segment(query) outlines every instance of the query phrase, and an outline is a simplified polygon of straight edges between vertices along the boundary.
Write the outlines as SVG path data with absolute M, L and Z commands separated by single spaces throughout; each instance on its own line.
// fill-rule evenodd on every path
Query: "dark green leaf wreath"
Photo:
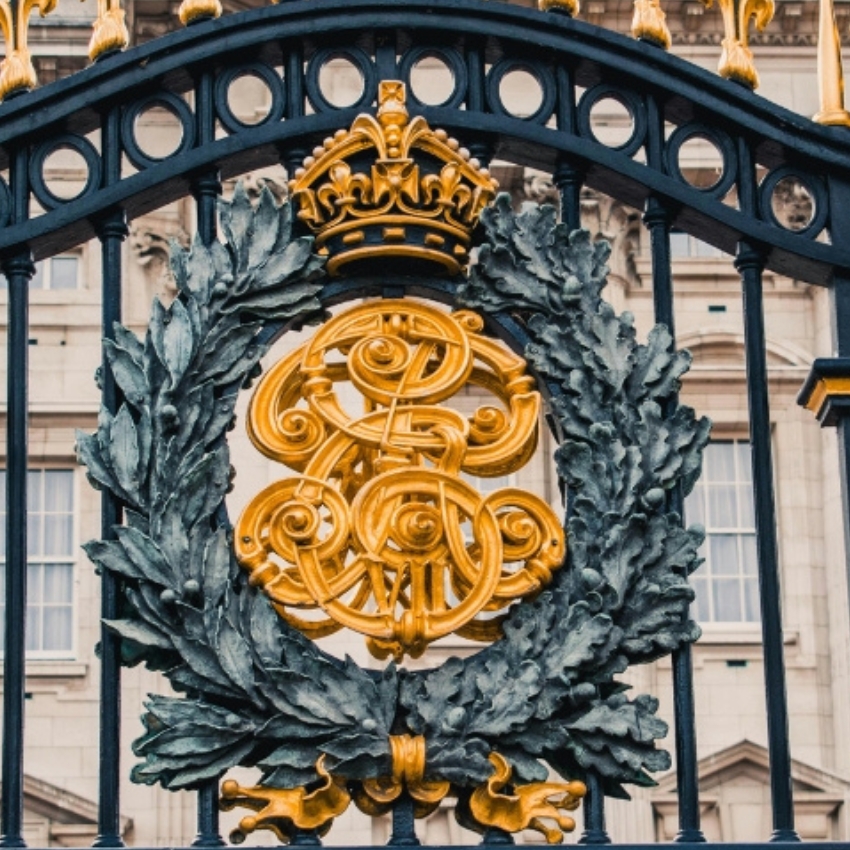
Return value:
M 114 539 L 89 542 L 84 548 L 94 564 L 121 577 L 125 599 L 122 617 L 106 624 L 121 640 L 123 662 L 162 671 L 180 696 L 150 696 L 143 719 L 145 734 L 135 742 L 134 781 L 176 789 L 196 786 L 237 765 L 261 767 L 264 785 L 290 789 L 315 780 L 317 757 L 324 752 L 329 771 L 355 781 L 389 774 L 392 765 L 388 735 L 407 732 L 427 738 L 427 777 L 450 780 L 462 796 L 493 773 L 488 754 L 495 749 L 509 759 L 518 783 L 545 779 L 545 763 L 570 779 L 596 773 L 609 794 L 624 794 L 622 783 L 651 784 L 648 772 L 669 768 L 669 755 L 654 744 L 667 730 L 650 695 L 629 700 L 615 677 L 630 664 L 649 662 L 698 637 L 698 628 L 686 615 L 692 595 L 686 577 L 697 565 L 702 529 L 683 529 L 666 497 L 679 482 L 687 493 L 697 478 L 710 424 L 676 402 L 679 379 L 690 363 L 687 353 L 673 353 L 668 331 L 656 326 L 645 345 L 638 344 L 629 314 L 618 317 L 601 297 L 609 248 L 580 230 L 569 234 L 550 207 L 534 208 L 516 216 L 504 195 L 482 217 L 484 237 L 477 263 L 458 289 L 460 303 L 488 314 L 510 313 L 524 321 L 532 341 L 525 354 L 540 378 L 556 391 L 550 405 L 564 435 L 555 457 L 572 506 L 568 524 L 568 564 L 535 600 L 513 606 L 500 640 L 467 659 L 452 658 L 438 668 L 416 674 L 390 665 L 381 676 L 326 654 L 283 621 L 234 561 L 224 500 L 232 474 L 226 438 L 239 388 L 255 375 L 277 329 L 320 320 L 326 275 L 309 238 L 293 236 L 290 205 L 277 206 L 267 191 L 254 208 L 241 188 L 220 210 L 226 243 L 172 250 L 178 296 L 168 308 L 156 301 L 145 341 L 119 325 L 105 351 L 125 401 L 114 416 L 102 409 L 96 434 L 78 434 L 78 456 L 94 486 L 110 490 L 126 505 L 126 525 L 116 528 Z

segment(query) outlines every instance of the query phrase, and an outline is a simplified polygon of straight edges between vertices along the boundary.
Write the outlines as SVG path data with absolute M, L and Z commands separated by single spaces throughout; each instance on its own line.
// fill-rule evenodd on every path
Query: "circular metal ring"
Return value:
M 591 138 L 608 148 L 632 157 L 644 142 L 647 124 L 643 103 L 638 95 L 609 84 L 600 84 L 585 92 L 578 105 L 578 122 L 581 135 Z M 594 106 L 601 101 L 609 98 L 619 102 L 629 113 L 633 122 L 633 129 L 629 138 L 620 145 L 613 146 L 605 145 L 595 134 L 592 126 L 591 113 Z
M 532 123 L 545 124 L 553 113 L 556 100 L 556 87 L 554 78 L 550 71 L 539 64 L 527 61 L 511 59 L 503 59 L 492 68 L 487 76 L 486 87 L 487 100 L 491 111 L 498 115 L 511 118 L 519 118 L 502 104 L 500 87 L 503 80 L 510 72 L 523 71 L 534 77 L 540 87 L 541 93 L 541 103 L 535 112 L 521 119 Z
M 432 48 L 423 46 L 413 48 L 405 53 L 400 63 L 399 69 L 400 77 L 406 84 L 409 99 L 420 106 L 430 106 L 452 108 L 457 108 L 462 105 L 468 91 L 468 76 L 465 64 L 457 51 L 449 49 Z M 438 103 L 429 103 L 417 97 L 410 80 L 410 74 L 418 61 L 432 57 L 442 62 L 452 74 L 454 82 L 454 88 L 447 98 Z
M 242 65 L 228 69 L 219 76 L 215 84 L 215 105 L 217 115 L 223 126 L 229 133 L 234 134 L 244 130 L 250 130 L 271 122 L 278 121 L 283 117 L 285 109 L 285 93 L 282 80 L 274 70 L 265 64 L 257 62 Z M 260 80 L 267 86 L 272 98 L 268 113 L 261 119 L 251 124 L 238 119 L 230 107 L 228 96 L 231 84 L 238 79 L 249 76 Z
M 760 210 L 762 218 L 785 232 L 808 238 L 814 238 L 821 232 L 826 224 L 828 213 L 828 200 L 826 186 L 820 178 L 812 174 L 802 173 L 793 166 L 786 165 L 771 171 L 760 183 L 758 193 Z M 779 221 L 774 212 L 772 202 L 773 193 L 780 182 L 789 177 L 794 178 L 807 188 L 813 199 L 814 213 L 808 225 L 798 230 L 792 230 Z
M 101 185 L 101 156 L 91 142 L 84 137 L 73 134 L 65 134 L 44 142 L 36 148 L 29 165 L 29 175 L 33 193 L 41 206 L 47 211 L 76 200 L 94 191 Z M 44 177 L 44 166 L 48 157 L 55 152 L 63 149 L 71 150 L 82 156 L 87 168 L 87 176 L 83 188 L 72 197 L 64 198 L 57 195 L 50 189 Z
M 718 198 L 724 197 L 733 186 L 737 177 L 737 157 L 734 143 L 726 133 L 718 129 L 699 124 L 689 124 L 678 127 L 671 135 L 666 144 L 664 155 L 666 172 L 697 191 Z M 710 186 L 704 187 L 695 186 L 687 180 L 682 171 L 679 161 L 679 154 L 684 144 L 694 138 L 704 139 L 715 146 L 722 158 L 722 171 L 717 182 Z
M 361 48 L 327 48 L 316 53 L 309 62 L 306 75 L 306 90 L 309 102 L 317 112 L 326 112 L 344 109 L 361 109 L 374 101 L 377 93 L 378 74 L 371 57 Z M 344 59 L 351 63 L 360 73 L 363 83 L 363 92 L 357 101 L 347 106 L 338 106 L 329 101 L 322 91 L 319 79 L 322 67 L 334 59 Z
M 127 108 L 122 118 L 121 132 L 123 145 L 128 158 L 136 168 L 143 170 L 185 152 L 193 146 L 195 137 L 194 116 L 186 101 L 171 92 L 159 92 L 141 99 Z M 146 154 L 137 143 L 135 132 L 135 121 L 143 112 L 153 107 L 160 107 L 172 113 L 180 123 L 182 131 L 181 141 L 174 151 L 163 157 L 156 157 Z

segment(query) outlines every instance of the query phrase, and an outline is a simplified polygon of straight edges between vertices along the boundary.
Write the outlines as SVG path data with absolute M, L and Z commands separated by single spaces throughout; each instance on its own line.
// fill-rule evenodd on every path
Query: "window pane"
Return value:
M 26 651 L 35 651 L 41 649 L 42 639 L 42 609 L 38 607 L 27 605 Z
M 43 642 L 42 649 L 48 651 L 55 651 L 68 650 L 72 648 L 72 611 L 70 606 L 44 608 L 43 616 Z
M 689 237 L 687 233 L 677 232 L 670 232 L 670 246 L 671 256 L 676 257 L 685 257 L 689 256 Z
M 710 535 L 709 540 L 709 561 L 712 575 L 739 575 L 737 538 L 735 535 Z
M 694 615 L 698 621 L 706 621 L 711 619 L 709 604 L 708 586 L 708 582 L 703 579 L 692 575 L 690 582 L 695 592 Z
M 27 520 L 27 549 L 28 555 L 33 556 L 42 554 L 42 516 L 38 514 L 29 513 Z
M 747 622 L 760 622 L 760 610 L 757 578 L 753 578 L 743 579 L 744 600 L 745 608 L 744 615 Z
M 44 579 L 43 600 L 44 604 L 63 604 L 68 605 L 72 602 L 73 588 L 73 570 L 70 565 L 60 564 L 50 564 L 44 566 Z
M 738 528 L 737 503 L 735 488 L 721 485 L 710 485 L 708 489 L 708 508 L 707 527 L 712 528 Z
M 751 482 L 752 463 L 750 444 L 746 441 L 736 441 L 739 480 L 743 482 Z
M 714 614 L 717 621 L 740 622 L 742 618 L 739 581 L 735 579 L 714 579 L 713 584 Z
M 60 256 L 52 258 L 51 263 L 51 278 L 50 285 L 52 289 L 75 289 L 78 285 L 78 257 L 66 257 Z
M 71 555 L 73 547 L 73 519 L 71 515 L 61 514 L 54 515 L 48 514 L 44 516 L 44 555 Z
M 35 273 L 31 281 L 30 286 L 31 289 L 42 289 L 45 287 L 44 268 L 44 261 L 40 261 L 35 264 Z
M 756 539 L 754 534 L 740 535 L 741 552 L 742 573 L 749 576 L 756 576 L 758 571 L 757 556 Z
M 5 470 L 0 470 L 0 513 L 5 513 L 6 509 L 6 474 Z
M 51 512 L 62 512 L 71 513 L 73 509 L 73 473 L 69 470 L 50 470 L 45 472 L 45 510 Z
M 705 458 L 709 481 L 730 483 L 735 481 L 735 444 L 719 442 L 709 444 L 706 449 Z
M 738 504 L 740 512 L 740 519 L 739 523 L 741 528 L 754 528 L 755 524 L 754 517 L 754 509 L 752 485 L 748 483 L 738 487 Z
M 41 511 L 43 503 L 42 496 L 43 473 L 40 471 L 35 471 L 29 470 L 27 478 L 27 501 L 28 511 Z

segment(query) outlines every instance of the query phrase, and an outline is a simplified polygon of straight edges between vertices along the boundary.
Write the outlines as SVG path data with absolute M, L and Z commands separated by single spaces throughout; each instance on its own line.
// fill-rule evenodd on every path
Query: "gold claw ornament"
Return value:
M 577 810 L 586 792 L 586 785 L 577 781 L 562 783 L 547 782 L 509 787 L 512 770 L 506 759 L 494 751 L 488 758 L 495 768 L 495 772 L 485 785 L 475 789 L 470 800 L 470 811 L 476 822 L 484 826 L 498 828 L 510 833 L 515 833 L 527 828 L 541 833 L 549 844 L 561 843 L 565 832 L 572 832 L 576 826 L 575 820 L 564 812 Z M 554 820 L 559 828 L 547 826 L 542 819 Z
M 316 830 L 321 836 L 329 830 L 333 820 L 347 809 L 351 799 L 342 778 L 331 776 L 324 768 L 324 754 L 316 761 L 316 768 L 321 780 L 319 786 L 309 792 L 303 787 L 291 789 L 279 789 L 257 786 L 246 788 L 240 785 L 234 780 L 226 780 L 221 787 L 220 808 L 226 812 L 240 806 L 252 809 L 256 814 L 243 817 L 238 827 L 230 833 L 230 841 L 241 845 L 249 834 L 259 829 L 271 830 L 283 843 L 288 843 L 299 830 Z
M 775 0 L 718 0 L 724 23 L 724 38 L 722 42 L 722 51 L 718 66 L 718 73 L 723 77 L 734 81 L 753 89 L 758 87 L 759 81 L 752 52 L 749 47 L 749 22 L 752 17 L 758 30 L 763 31 L 773 18 L 775 7 Z M 703 0 L 706 8 L 710 8 L 714 0 Z

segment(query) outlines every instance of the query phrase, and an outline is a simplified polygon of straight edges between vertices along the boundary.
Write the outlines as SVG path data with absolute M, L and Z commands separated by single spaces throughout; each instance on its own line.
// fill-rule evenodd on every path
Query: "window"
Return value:
M 759 622 L 757 563 L 749 443 L 743 440 L 711 442 L 706 448 L 702 474 L 686 504 L 687 522 L 705 525 L 706 538 L 702 553 L 705 561 L 690 578 L 696 594 L 696 615 L 698 620 L 721 622 Z
M 30 284 L 32 290 L 40 289 L 45 290 L 71 290 L 79 288 L 80 282 L 80 256 L 76 254 L 60 255 L 35 263 L 36 270 Z M 5 276 L 0 273 L 0 288 L 5 289 L 8 285 Z
M 717 248 L 704 242 L 693 236 L 687 233 L 679 231 L 672 231 L 670 234 L 670 247 L 671 257 L 676 258 L 698 257 L 707 258 L 717 258 L 723 256 L 722 252 Z
M 59 469 L 39 469 L 28 472 L 28 520 L 27 653 L 32 657 L 69 657 L 73 650 L 74 519 L 74 471 Z M 0 469 L 0 540 L 2 544 L 0 563 L 5 570 L 6 472 Z M 5 614 L 5 574 L 0 582 L 0 620 Z M 4 635 L 0 632 L 0 650 L 3 646 Z

